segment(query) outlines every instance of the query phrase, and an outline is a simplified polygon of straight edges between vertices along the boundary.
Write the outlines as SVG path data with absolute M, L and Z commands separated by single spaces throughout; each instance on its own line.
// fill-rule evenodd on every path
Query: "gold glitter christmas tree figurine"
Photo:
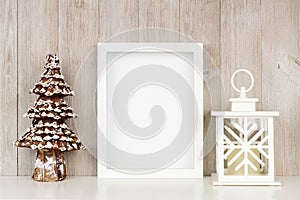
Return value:
M 45 70 L 41 77 L 41 79 L 30 92 L 39 95 L 38 99 L 35 101 L 34 106 L 29 108 L 27 112 L 24 116 L 33 119 L 31 127 L 27 130 L 25 134 L 18 139 L 14 144 L 18 147 L 27 147 L 37 151 L 37 156 L 34 171 L 32 178 L 37 181 L 41 181 L 45 182 L 52 181 L 58 181 L 63 180 L 66 176 L 66 168 L 63 153 L 69 151 L 84 149 L 86 148 L 81 142 L 75 132 L 71 130 L 65 122 L 67 119 L 76 117 L 72 109 L 63 98 L 66 96 L 73 96 L 74 94 L 69 85 L 64 81 L 64 77 L 61 73 L 60 61 L 56 55 L 48 55 L 46 58 Z

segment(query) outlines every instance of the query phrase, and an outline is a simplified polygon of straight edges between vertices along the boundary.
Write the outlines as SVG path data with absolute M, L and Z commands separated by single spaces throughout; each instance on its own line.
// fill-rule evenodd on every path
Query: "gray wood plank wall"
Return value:
M 31 175 L 35 156 L 34 152 L 27 149 L 18 149 L 12 146 L 12 142 L 28 128 L 31 121 L 21 117 L 37 97 L 27 94 L 29 90 L 39 78 L 45 55 L 52 52 L 58 53 L 63 61 L 63 72 L 69 85 L 74 84 L 75 77 L 86 56 L 96 48 L 96 43 L 105 40 L 115 34 L 133 29 L 145 27 L 161 27 L 175 30 L 192 37 L 194 41 L 203 42 L 206 50 L 213 59 L 220 71 L 225 85 L 227 97 L 235 95 L 230 86 L 230 76 L 237 68 L 246 68 L 252 71 L 255 77 L 255 87 L 250 95 L 260 98 L 259 109 L 280 111 L 280 117 L 275 120 L 275 148 L 276 158 L 275 166 L 277 175 L 300 175 L 300 101 L 300 36 L 300 2 L 296 0 L 255 0 L 251 1 L 243 0 L 125 0 L 29 0 L 0 0 L 0 104 L 0 175 Z M 96 175 L 97 161 L 86 151 L 79 151 L 66 154 L 69 175 Z M 216 170 L 214 150 L 204 159 L 204 174 L 208 175 Z M 140 34 L 140 41 L 155 40 L 152 36 Z M 208 117 L 209 107 L 205 107 L 205 117 Z M 73 110 L 85 109 L 78 107 Z M 74 126 L 71 120 L 69 125 Z

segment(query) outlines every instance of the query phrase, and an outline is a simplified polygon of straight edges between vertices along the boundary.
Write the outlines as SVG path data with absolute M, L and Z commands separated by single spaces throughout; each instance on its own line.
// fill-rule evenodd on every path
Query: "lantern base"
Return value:
M 211 174 L 212 180 L 212 184 L 215 186 L 235 186 L 239 185 L 244 186 L 281 186 L 281 182 L 276 181 L 272 182 L 264 181 L 266 182 L 240 182 L 236 181 L 228 182 L 220 182 L 216 173 L 212 173 L 214 174 Z
M 51 182 L 60 181 L 66 178 L 66 168 L 64 160 L 63 153 L 59 151 L 51 150 L 37 150 L 37 156 L 35 166 L 34 173 L 32 177 L 34 180 L 44 182 Z

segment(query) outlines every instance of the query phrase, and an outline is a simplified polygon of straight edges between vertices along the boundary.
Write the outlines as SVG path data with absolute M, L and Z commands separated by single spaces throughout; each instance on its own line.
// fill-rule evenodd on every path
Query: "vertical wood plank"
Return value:
M 204 65 L 211 64 L 211 62 L 215 63 L 217 67 L 220 65 L 220 40 L 219 36 L 220 30 L 219 22 L 220 10 L 220 4 L 219 0 L 200 0 L 180 0 L 180 31 L 190 37 L 196 42 L 202 42 L 207 53 L 205 53 L 204 58 Z M 209 95 L 206 85 L 204 88 L 204 130 L 207 130 L 211 122 L 209 112 L 211 108 Z M 213 172 L 215 172 L 215 147 L 204 159 L 204 175 L 209 175 Z M 215 143 L 214 136 L 208 138 L 204 143 Z
M 85 59 L 96 47 L 98 36 L 98 0 L 66 0 L 64 1 L 59 1 L 59 32 L 58 36 L 59 40 L 59 45 L 58 49 L 60 58 L 62 63 L 62 69 L 67 82 L 73 87 L 74 83 L 75 83 L 77 74 L 80 70 L 81 65 L 83 64 Z M 75 152 L 66 153 L 65 155 L 68 175 L 96 175 L 97 163 L 95 156 L 88 151 L 73 151 Z M 83 102 L 83 106 L 75 107 L 71 104 L 76 96 L 68 98 L 69 104 L 73 107 L 74 111 L 80 113 L 88 106 L 94 106 L 92 105 L 87 105 Z M 78 133 L 79 137 L 81 136 L 85 138 L 86 135 L 91 134 L 91 137 L 95 136 L 96 127 L 90 127 L 90 130 L 84 133 Z M 76 130 L 74 124 L 77 121 L 82 120 L 79 115 L 79 119 L 70 120 L 68 123 L 73 130 Z M 87 147 L 91 149 L 95 147 Z M 90 120 L 96 120 L 95 118 Z
M 179 0 L 164 0 L 157 2 L 159 1 L 151 0 L 141 0 L 143 1 L 139 1 L 139 26 L 142 27 L 158 27 L 170 29 L 178 31 L 179 29 Z
M 17 138 L 17 0 L 8 1 L 2 0 L 0 2 L 1 7 L 0 8 L 0 42 L 1 46 L 0 51 L 0 73 L 1 77 L 0 82 L 0 129 L 0 175 L 17 175 L 17 150 L 12 144 Z
M 299 79 L 300 75 L 300 39 L 299 35 L 300 25 L 300 2 L 296 0 L 281 1 L 277 0 L 270 1 L 266 0 L 262 0 L 262 88 L 263 100 L 262 105 L 265 110 L 279 110 L 280 114 L 279 118 L 275 119 L 274 127 L 275 135 L 275 175 L 300 175 L 300 159 L 299 161 L 300 147 L 299 145 L 300 141 L 300 83 Z
M 223 0 L 221 2 L 221 67 L 221 71 L 225 87 L 227 98 L 239 96 L 232 88 L 230 82 L 231 76 L 234 71 L 240 68 L 244 68 L 250 70 L 254 76 L 255 82 L 253 90 L 248 93 L 248 97 L 256 97 L 261 99 L 261 34 L 260 5 L 260 0 L 248 1 L 233 0 L 229 1 Z M 246 87 L 250 86 L 250 79 L 242 74 L 237 79 L 236 84 L 238 88 L 242 86 Z M 227 105 L 229 110 L 229 102 Z M 258 108 L 262 107 L 259 104 Z
M 164 0 L 160 1 L 150 0 L 143 0 L 139 2 L 139 28 L 143 28 L 150 27 L 151 29 L 144 30 L 140 30 L 140 42 L 178 42 L 179 40 L 178 34 L 179 28 L 179 0 Z
M 58 13 L 58 5 L 56 0 L 47 0 L 43 1 L 35 0 L 30 1 L 24 0 L 19 0 L 18 3 L 18 96 L 19 94 L 18 103 L 18 136 L 23 135 L 26 129 L 30 127 L 31 120 L 23 118 L 23 115 L 29 107 L 33 105 L 34 101 L 37 97 L 36 95 L 29 94 L 29 89 L 33 88 L 34 84 L 39 80 L 43 70 L 43 65 L 45 61 L 45 56 L 49 53 L 56 53 L 58 48 L 57 41 Z M 19 148 L 18 153 L 18 175 L 32 175 L 35 161 L 36 152 L 28 149 Z
M 108 40 L 113 36 L 115 36 L 119 34 L 133 29 L 137 29 L 139 24 L 138 17 L 139 9 L 138 11 L 139 0 L 125 0 L 121 1 L 115 0 L 101 0 L 99 4 L 99 9 L 100 15 L 99 22 L 100 26 L 98 31 L 99 33 L 99 41 L 103 41 Z M 138 41 L 138 32 L 133 33 L 129 33 L 122 36 L 124 37 L 116 37 L 112 40 L 116 42 L 119 41 L 125 41 L 129 42 L 130 41 L 134 42 Z

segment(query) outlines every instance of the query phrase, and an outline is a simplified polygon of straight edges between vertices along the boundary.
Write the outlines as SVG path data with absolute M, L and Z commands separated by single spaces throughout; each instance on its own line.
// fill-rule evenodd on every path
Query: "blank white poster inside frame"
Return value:
M 203 44 L 199 43 L 98 43 L 97 50 L 97 71 L 98 75 L 97 90 L 97 109 L 98 131 L 97 147 L 98 155 L 98 178 L 203 178 L 203 159 L 201 155 L 203 143 Z M 178 79 L 177 92 L 167 85 L 161 84 L 151 80 L 151 76 L 164 76 L 166 80 L 171 79 L 172 72 L 168 73 L 170 69 L 183 78 L 193 91 L 192 103 L 188 106 L 182 107 L 181 102 L 191 102 L 191 99 L 178 99 L 178 93 L 184 92 L 179 98 L 190 97 L 184 94 L 185 90 L 180 84 Z M 187 137 L 180 140 L 187 142 L 191 134 L 195 136 L 188 147 L 180 153 L 170 148 L 175 140 L 180 147 L 182 146 L 176 135 L 183 123 L 190 131 L 179 137 Z M 152 119 L 152 109 L 158 105 L 162 107 L 164 113 L 156 118 L 165 117 L 164 123 L 156 134 L 147 134 L 156 119 Z M 169 163 L 160 163 L 166 154 L 161 154 L 166 148 L 178 156 Z M 120 110 L 125 109 L 118 105 L 126 105 L 127 118 L 131 123 L 117 121 L 125 118 Z M 125 128 L 132 128 L 134 133 L 124 130 L 124 124 L 132 124 L 138 128 L 129 126 Z M 116 152 L 110 145 L 114 146 L 120 152 L 124 152 L 124 155 Z M 133 90 L 125 86 L 137 84 Z M 144 75 L 149 82 L 142 84 Z M 130 159 L 140 157 L 142 161 Z M 158 108 L 156 114 L 162 112 Z M 145 131 L 135 131 L 150 128 Z M 133 73 L 131 77 L 126 75 Z M 182 109 L 188 109 L 187 113 Z M 121 94 L 116 95 L 119 90 Z M 145 159 L 152 156 L 150 160 Z M 197 101 L 197 106 L 193 103 Z M 125 93 L 130 90 L 129 94 Z

